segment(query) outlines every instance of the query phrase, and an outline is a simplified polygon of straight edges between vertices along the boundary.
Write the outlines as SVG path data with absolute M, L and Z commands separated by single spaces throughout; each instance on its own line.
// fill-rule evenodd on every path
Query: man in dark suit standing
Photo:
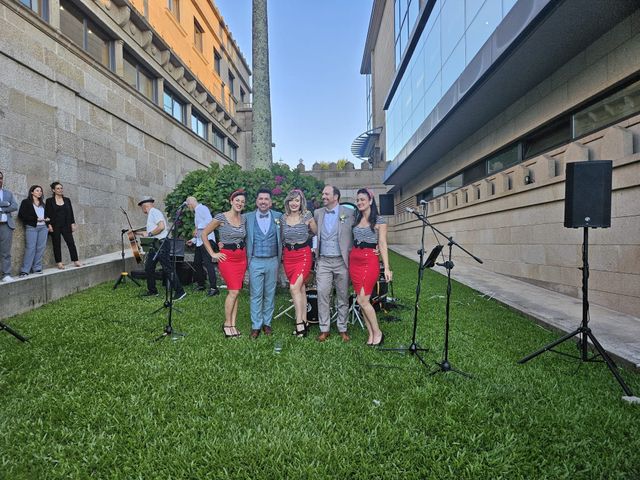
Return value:
M 353 245 L 353 239 L 352 230 L 355 219 L 355 210 L 339 205 L 340 195 L 339 189 L 330 185 L 326 185 L 322 192 L 323 207 L 315 210 L 314 217 L 318 227 L 318 238 L 316 278 L 318 297 L 318 309 L 320 333 L 316 340 L 323 342 L 330 336 L 330 310 L 331 292 L 334 284 L 336 289 L 336 301 L 338 314 L 337 321 L 337 328 L 343 341 L 348 342 L 350 338 L 347 332 L 347 324 L 349 293 L 349 275 L 348 271 L 349 253 Z
M 11 274 L 11 252 L 13 232 L 15 228 L 14 220 L 11 213 L 18 210 L 18 205 L 13 195 L 10 191 L 3 188 L 4 177 L 2 172 L 0 172 L 0 246 L 1 278 L 1 282 L 9 282 L 13 281 Z

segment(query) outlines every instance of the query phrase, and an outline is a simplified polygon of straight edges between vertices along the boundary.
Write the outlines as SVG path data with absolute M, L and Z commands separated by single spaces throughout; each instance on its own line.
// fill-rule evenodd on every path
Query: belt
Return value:
M 233 251 L 246 248 L 245 247 L 245 243 L 246 242 L 242 241 L 238 243 L 222 243 L 221 249 L 231 250 Z
M 288 250 L 298 250 L 306 247 L 311 245 L 311 241 L 306 241 L 308 242 L 300 243 L 295 243 L 290 244 L 285 242 L 284 247 Z
M 354 247 L 362 249 L 366 248 L 370 248 L 374 249 L 377 248 L 377 244 L 373 243 L 361 242 L 356 240 L 354 243 Z

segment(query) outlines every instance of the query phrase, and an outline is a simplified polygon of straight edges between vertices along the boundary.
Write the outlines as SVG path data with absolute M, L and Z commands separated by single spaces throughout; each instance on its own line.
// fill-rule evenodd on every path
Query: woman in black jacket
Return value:
M 70 199 L 63 196 L 63 187 L 61 183 L 56 181 L 50 185 L 53 195 L 46 200 L 46 216 L 50 218 L 49 231 L 51 233 L 55 260 L 59 269 L 64 269 L 64 264 L 62 263 L 61 244 L 61 236 L 63 237 L 69 250 L 70 257 L 76 267 L 81 266 L 73 236 L 76 229 L 76 225 L 73 210 Z
M 29 194 L 27 198 L 22 201 L 18 212 L 18 216 L 25 225 L 25 250 L 23 262 L 20 273 L 20 277 L 26 276 L 30 273 L 42 273 L 42 259 L 46 247 L 47 235 L 47 224 L 49 220 L 45 213 L 45 206 L 42 200 L 43 196 L 43 190 L 41 186 L 37 185 L 33 185 L 29 190 Z

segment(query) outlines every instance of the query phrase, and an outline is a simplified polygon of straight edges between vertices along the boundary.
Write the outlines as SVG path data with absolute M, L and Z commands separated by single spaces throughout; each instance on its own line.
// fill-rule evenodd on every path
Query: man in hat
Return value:
M 170 246 L 169 242 L 162 242 L 168 235 L 167 221 L 161 211 L 154 207 L 154 198 L 147 196 L 140 199 L 138 203 L 142 210 L 147 217 L 146 232 L 142 232 L 144 236 L 157 239 L 161 242 L 162 247 L 158 246 L 151 247 L 147 254 L 145 262 L 145 269 L 148 291 L 142 296 L 149 297 L 158 295 L 158 291 L 156 287 L 155 272 L 157 264 L 159 261 L 162 269 L 163 283 L 167 283 L 171 271 L 170 252 Z M 185 297 L 186 294 L 177 275 L 173 275 L 173 286 L 175 293 L 174 300 L 179 300 Z M 160 248 L 159 253 L 157 248 Z
M 13 281 L 11 275 L 11 252 L 13 231 L 15 227 L 14 219 L 12 217 L 12 212 L 18 210 L 18 205 L 11 192 L 3 188 L 4 175 L 0 171 L 0 261 L 1 275 L 0 277 L 2 282 L 9 282 Z

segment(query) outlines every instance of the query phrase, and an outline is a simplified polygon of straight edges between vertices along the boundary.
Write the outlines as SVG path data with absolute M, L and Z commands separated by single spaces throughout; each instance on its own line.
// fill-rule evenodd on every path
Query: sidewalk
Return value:
M 582 300 L 574 298 L 521 281 L 476 267 L 456 264 L 451 275 L 453 279 L 494 299 L 532 319 L 538 324 L 565 332 L 574 331 L 582 321 Z M 589 324 L 594 334 L 603 347 L 617 360 L 640 369 L 640 319 L 590 303 L 589 308 L 591 320 Z M 395 244 L 388 246 L 391 250 L 413 261 L 418 262 L 417 246 Z M 434 267 L 434 271 L 446 275 L 446 271 L 441 267 Z M 523 352 L 523 355 L 532 352 Z

